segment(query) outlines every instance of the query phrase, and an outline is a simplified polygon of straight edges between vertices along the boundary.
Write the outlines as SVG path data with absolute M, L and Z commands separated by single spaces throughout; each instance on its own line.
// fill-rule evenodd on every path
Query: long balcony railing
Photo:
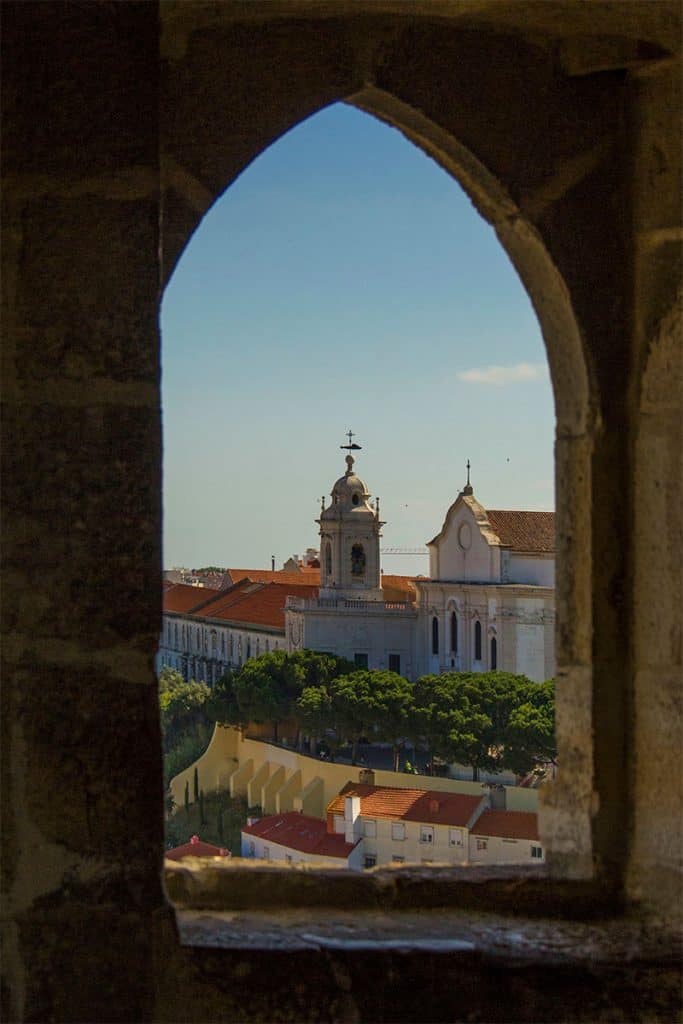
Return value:
M 402 602 L 367 601 L 360 599 L 332 598 L 303 598 L 288 596 L 285 607 L 293 611 L 326 610 L 334 611 L 343 610 L 361 611 L 365 614 L 403 613 L 415 611 L 416 607 L 414 603 L 408 601 Z

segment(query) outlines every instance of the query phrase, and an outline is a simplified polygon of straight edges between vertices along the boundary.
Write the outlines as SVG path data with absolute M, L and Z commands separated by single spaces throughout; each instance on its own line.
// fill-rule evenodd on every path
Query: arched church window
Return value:
M 457 614 L 452 611 L 450 623 L 451 631 L 450 641 L 451 651 L 453 654 L 457 654 L 458 648 L 458 629 Z
M 325 546 L 325 571 L 327 576 L 331 576 L 332 572 L 332 554 L 331 545 L 328 541 Z
M 475 650 L 474 657 L 476 661 L 481 661 L 482 655 L 482 630 L 480 621 L 476 621 L 474 628 L 474 644 Z
M 352 504 L 356 507 L 359 503 L 359 495 L 355 492 L 352 497 Z
M 351 551 L 351 574 L 356 577 L 360 577 L 365 574 L 366 564 L 366 557 L 363 545 L 359 544 L 353 544 Z
M 497 642 L 496 637 L 492 637 L 490 643 L 490 670 L 497 670 Z
M 439 651 L 439 624 L 438 619 L 435 615 L 432 620 L 432 655 L 438 655 Z

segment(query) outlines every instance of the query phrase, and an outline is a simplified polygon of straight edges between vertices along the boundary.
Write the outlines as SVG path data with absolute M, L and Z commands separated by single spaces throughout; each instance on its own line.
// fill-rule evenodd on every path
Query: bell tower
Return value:
M 379 498 L 373 507 L 369 502 L 370 494 L 364 482 L 354 471 L 354 458 L 350 450 L 360 450 L 360 445 L 351 444 L 352 432 L 349 432 L 349 445 L 340 446 L 347 450 L 345 474 L 336 481 L 331 492 L 332 503 L 326 507 L 324 496 L 321 503 L 321 512 L 318 520 L 320 536 L 320 598 L 371 601 L 383 601 L 380 577 L 380 540 L 383 523 L 379 517 Z

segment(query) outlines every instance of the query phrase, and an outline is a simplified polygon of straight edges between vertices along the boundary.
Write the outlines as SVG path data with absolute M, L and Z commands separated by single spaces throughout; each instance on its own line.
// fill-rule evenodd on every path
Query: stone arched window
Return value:
M 328 577 L 332 575 L 332 551 L 330 542 L 328 541 L 325 545 L 324 560 L 325 558 L 325 572 Z
M 433 615 L 432 622 L 432 655 L 438 655 L 439 651 L 439 623 L 437 617 Z
M 492 671 L 497 669 L 497 640 L 495 636 L 492 636 L 490 642 L 490 663 L 489 667 Z
M 450 619 L 450 646 L 452 654 L 457 654 L 458 650 L 458 623 L 456 611 L 452 611 Z
M 481 661 L 482 657 L 482 630 L 481 623 L 477 620 L 474 626 L 474 661 Z

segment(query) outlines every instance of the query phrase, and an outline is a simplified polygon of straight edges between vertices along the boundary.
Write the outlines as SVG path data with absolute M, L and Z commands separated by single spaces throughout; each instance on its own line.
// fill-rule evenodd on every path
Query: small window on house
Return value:
M 458 629 L 457 614 L 453 611 L 451 615 L 450 626 L 451 632 L 450 641 L 451 651 L 453 654 L 457 654 L 458 648 Z
M 543 859 L 543 852 L 540 846 L 531 845 L 531 857 L 535 859 Z
M 362 669 L 368 669 L 368 657 L 367 653 L 360 652 L 356 652 L 354 655 L 354 662 L 356 667 Z
M 461 847 L 463 844 L 463 834 L 461 829 L 453 829 L 453 828 L 449 830 L 449 845 L 454 846 Z
M 376 855 L 366 855 L 364 859 L 364 868 L 370 868 L 376 866 L 377 860 Z
M 286 863 L 291 865 L 292 863 L 292 856 L 288 854 L 286 854 L 285 857 L 285 861 Z
M 439 651 L 439 625 L 437 617 L 435 615 L 432 619 L 432 655 L 438 655 Z
M 367 820 L 367 818 L 364 822 L 364 836 L 368 838 L 376 838 L 377 832 L 377 824 L 375 820 Z
M 250 841 L 249 846 L 249 856 L 254 856 L 255 854 L 255 843 L 254 841 Z
M 399 654 L 389 654 L 389 664 L 388 666 L 390 671 L 400 674 L 401 666 L 401 660 Z
M 477 838 L 477 851 L 486 851 L 488 847 L 488 839 Z
M 434 840 L 434 830 L 432 826 L 426 826 L 424 825 L 420 827 L 420 843 L 432 844 Z
M 404 863 L 405 861 L 405 857 L 401 855 L 392 855 L 392 863 Z
M 391 838 L 396 841 L 405 840 L 405 824 L 402 822 L 392 822 L 391 829 Z
M 474 656 L 476 661 L 481 661 L 482 657 L 482 630 L 480 621 L 476 621 L 474 627 L 474 644 L 475 652 Z
M 490 670 L 497 670 L 497 641 L 495 637 L 492 637 L 490 644 Z
M 265 846 L 263 848 L 263 859 L 265 860 L 269 860 L 270 858 L 270 852 L 269 847 Z
M 251 640 L 247 641 L 246 650 L 246 660 L 250 659 L 251 655 Z

